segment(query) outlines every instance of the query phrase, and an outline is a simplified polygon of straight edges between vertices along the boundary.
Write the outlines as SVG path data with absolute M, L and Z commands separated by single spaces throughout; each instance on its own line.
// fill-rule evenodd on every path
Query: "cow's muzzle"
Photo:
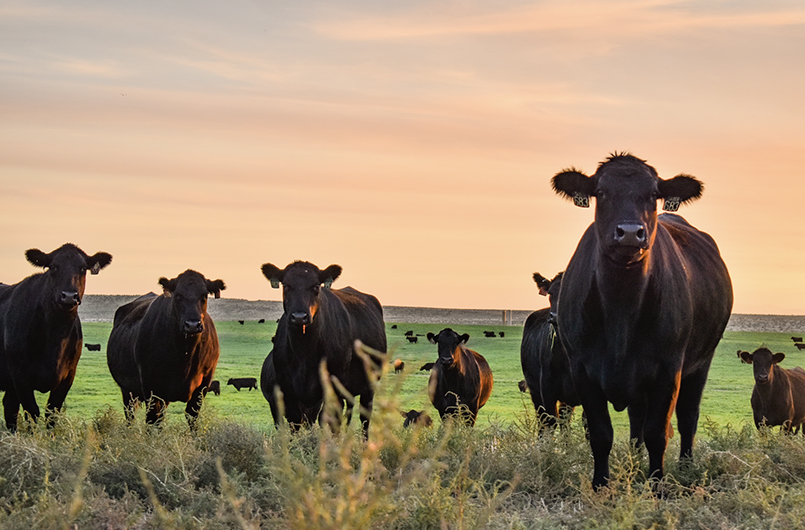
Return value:
M 760 374 L 755 377 L 756 384 L 764 385 L 769 382 L 769 376 L 766 374 Z
M 204 329 L 203 322 L 200 320 L 185 320 L 183 327 L 183 331 L 185 335 L 192 335 L 201 333 Z
M 296 326 L 306 326 L 310 324 L 310 317 L 309 313 L 305 312 L 292 312 L 289 316 L 289 324 Z
M 648 240 L 647 235 L 647 231 L 644 225 L 639 223 L 624 223 L 618 225 L 615 230 L 614 239 L 615 243 L 621 246 L 643 248 L 647 248 L 647 244 Z
M 79 305 L 81 301 L 79 293 L 75 291 L 61 291 L 58 301 L 61 306 L 67 309 L 73 308 Z

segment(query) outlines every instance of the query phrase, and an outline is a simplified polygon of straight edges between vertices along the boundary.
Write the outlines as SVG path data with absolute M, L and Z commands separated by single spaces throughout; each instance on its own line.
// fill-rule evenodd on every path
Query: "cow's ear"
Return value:
M 51 262 L 52 258 L 50 254 L 46 254 L 38 249 L 28 249 L 25 254 L 27 259 L 31 264 L 35 266 L 44 268 L 49 266 Z
M 227 289 L 223 281 L 219 279 L 213 281 L 211 280 L 206 280 L 207 289 L 210 294 L 213 294 L 216 299 L 220 298 L 220 291 Z
M 466 344 L 469 340 L 470 339 L 470 335 L 465 333 L 459 337 L 460 341 L 462 344 Z
M 433 332 L 428 332 L 427 334 L 427 338 L 429 342 L 433 344 L 437 344 L 437 336 L 432 333 Z
M 750 353 L 746 351 L 738 351 L 737 354 L 741 361 L 748 364 L 752 364 L 753 360 L 753 354 Z
M 785 353 L 775 353 L 772 358 L 773 365 L 774 364 L 778 364 L 783 361 L 785 357 Z
M 87 257 L 86 262 L 87 266 L 91 273 L 91 274 L 96 275 L 104 268 L 111 263 L 112 259 L 111 255 L 105 252 L 99 252 L 88 258 Z
M 701 197 L 704 187 L 702 182 L 692 176 L 684 174 L 680 174 L 671 179 L 667 180 L 659 179 L 658 187 L 659 197 L 664 199 L 664 204 L 663 209 L 666 211 L 676 211 L 681 204 L 685 204 L 693 201 Z
M 264 276 L 270 281 L 272 288 L 279 288 L 279 285 L 283 278 L 284 274 L 284 270 L 282 270 L 270 263 L 267 263 L 262 265 L 261 269 Z
M 334 281 L 339 277 L 342 271 L 341 266 L 333 264 L 329 266 L 324 270 L 319 272 L 319 280 L 324 286 L 324 287 L 329 289 Z
M 170 296 L 174 291 L 176 287 L 176 279 L 172 279 L 170 280 L 164 277 L 161 277 L 158 282 L 163 288 L 163 294 L 166 296 Z
M 552 188 L 558 194 L 573 201 L 576 206 L 583 207 L 589 207 L 589 199 L 595 192 L 595 183 L 592 178 L 575 169 L 571 168 L 563 171 L 554 176 L 551 181 Z

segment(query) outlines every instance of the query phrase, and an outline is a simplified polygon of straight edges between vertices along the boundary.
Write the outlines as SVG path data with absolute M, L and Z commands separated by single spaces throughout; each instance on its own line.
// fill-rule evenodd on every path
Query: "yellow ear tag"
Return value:
M 573 192 L 573 201 L 576 206 L 586 208 L 590 207 L 589 195 L 584 194 L 577 192 Z

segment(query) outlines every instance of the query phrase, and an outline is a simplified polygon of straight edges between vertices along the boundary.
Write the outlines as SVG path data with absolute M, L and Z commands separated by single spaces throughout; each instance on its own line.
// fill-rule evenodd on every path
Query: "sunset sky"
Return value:
M 297 259 L 345 269 L 334 287 L 352 286 L 376 295 L 383 304 L 463 308 L 534 309 L 547 306 L 530 277 L 535 270 L 549 277 L 565 267 L 594 211 L 575 207 L 550 191 L 549 179 L 570 165 L 590 173 L 613 151 L 628 151 L 652 164 L 664 179 L 688 172 L 706 183 L 702 199 L 679 210 L 691 223 L 714 236 L 733 278 L 736 313 L 805 314 L 805 4 L 801 1 L 416 1 L 47 2 L 0 1 L 0 282 L 12 284 L 37 271 L 23 257 L 32 246 L 48 252 L 70 240 L 90 254 L 103 250 L 115 256 L 111 266 L 87 281 L 89 294 L 139 294 L 158 289 L 157 280 L 192 268 L 227 283 L 226 298 L 281 299 L 259 270 L 266 261 L 282 267 Z

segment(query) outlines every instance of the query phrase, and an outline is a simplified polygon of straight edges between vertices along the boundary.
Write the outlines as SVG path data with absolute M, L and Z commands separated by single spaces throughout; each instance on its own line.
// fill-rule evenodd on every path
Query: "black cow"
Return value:
M 85 346 L 88 351 L 100 351 L 101 349 L 101 344 L 99 343 L 86 343 Z
M 403 427 L 407 428 L 411 426 L 420 427 L 430 427 L 433 423 L 432 419 L 425 410 L 417 411 L 413 409 L 406 412 L 401 411 L 401 415 L 404 419 Z
M 700 198 L 703 184 L 693 177 L 681 174 L 667 181 L 659 178 L 655 169 L 631 154 L 614 154 L 600 164 L 592 177 L 572 169 L 561 172 L 552 178 L 553 190 L 581 206 L 589 206 L 589 196 L 596 197 L 595 222 L 585 231 L 564 274 L 558 304 L 558 333 L 567 351 L 576 388 L 586 414 L 594 462 L 593 486 L 597 488 L 609 483 L 609 455 L 614 437 L 607 404 L 608 400 L 619 412 L 628 406 L 632 438 L 647 446 L 651 478 L 661 479 L 674 403 L 681 440 L 681 458 L 690 456 L 697 427 L 700 403 L 714 351 L 729 320 L 733 299 L 731 279 L 714 240 L 676 215 L 657 215 L 656 201 L 663 198 L 665 210 L 675 211 L 679 205 Z
M 262 318 L 258 320 L 258 324 L 262 324 L 265 323 L 265 319 L 263 318 Z
M 738 354 L 742 361 L 753 365 L 755 383 L 751 398 L 751 403 L 755 425 L 759 429 L 762 425 L 773 426 L 781 426 L 787 432 L 797 433 L 805 420 L 805 371 L 800 367 L 785 369 L 777 366 L 786 356 L 782 353 L 773 353 L 767 348 L 762 347 L 753 352 L 739 351 Z
M 244 325 L 245 323 L 245 321 L 243 320 L 238 320 L 238 322 L 240 325 Z
M 795 346 L 799 349 L 797 350 L 801 350 L 805 349 L 805 344 L 801 343 L 796 343 Z
M 413 336 L 414 334 L 413 330 L 409 330 L 404 333 L 405 336 Z
M 85 289 L 87 271 L 96 274 L 111 262 L 112 256 L 102 251 L 90 257 L 73 244 L 68 243 L 47 254 L 37 249 L 26 250 L 26 258 L 34 266 L 45 268 L 45 272 L 32 275 L 13 285 L 0 285 L 0 390 L 5 391 L 3 401 L 6 426 L 11 432 L 16 430 L 20 405 L 35 421 L 41 413 L 33 391 L 50 392 L 45 413 L 49 426 L 52 426 L 51 413 L 60 411 L 73 382 L 83 343 L 82 330 L 78 311 Z
M 227 385 L 232 385 L 238 392 L 242 388 L 246 388 L 250 391 L 253 389 L 257 390 L 257 379 L 254 377 L 244 377 L 242 378 L 230 378 L 227 383 Z
M 130 422 L 133 418 L 134 409 L 140 401 L 147 404 L 146 420 L 149 424 L 160 423 L 168 403 L 175 401 L 186 402 L 185 414 L 192 428 L 201 406 L 201 401 L 211 383 L 219 356 L 219 342 L 213 321 L 207 312 L 208 293 L 218 298 L 225 287 L 223 280 L 209 280 L 196 271 L 187 270 L 174 279 L 160 278 L 159 282 L 164 291 L 162 295 L 146 294 L 117 309 L 107 347 L 107 361 L 112 376 L 121 389 L 125 413 Z
M 803 338 L 801 337 L 796 337 L 792 336 L 791 338 L 793 342 L 797 343 L 801 343 L 803 342 Z
M 505 338 L 505 332 L 501 331 L 499 333 L 499 337 L 503 338 L 504 336 Z
M 414 336 L 407 336 L 406 338 L 409 342 L 410 343 L 417 343 L 418 341 L 418 337 Z
M 531 313 L 524 324 L 521 346 L 521 365 L 536 413 L 547 426 L 551 427 L 555 425 L 557 419 L 569 417 L 574 407 L 581 404 L 573 382 L 567 355 L 557 334 L 556 311 L 561 285 L 562 273 L 557 274 L 552 280 L 546 280 L 538 273 L 534 273 L 533 278 L 541 293 L 549 297 L 550 307 Z
M 277 380 L 283 395 L 286 419 L 293 427 L 304 423 L 304 411 L 313 408 L 322 401 L 324 391 L 320 377 L 320 365 L 324 360 L 330 376 L 337 379 L 353 397 L 360 395 L 360 414 L 363 432 L 367 437 L 374 395 L 373 379 L 378 376 L 380 358 L 365 363 L 356 352 L 356 340 L 375 350 L 385 353 L 387 347 L 382 308 L 377 298 L 349 287 L 334 290 L 329 287 L 342 271 L 340 266 L 332 265 L 323 270 L 308 262 L 297 261 L 282 269 L 268 263 L 262 266 L 262 272 L 275 288 L 283 284 L 283 314 L 277 327 L 273 361 Z M 329 418 L 334 429 L 340 422 L 340 417 Z M 320 423 L 326 419 L 320 414 Z M 367 370 L 376 372 L 368 375 Z
M 428 371 L 432 370 L 436 363 L 432 362 L 428 362 L 430 363 L 425 363 L 425 364 L 421 366 L 420 371 Z
M 438 358 L 431 371 L 428 386 L 428 392 L 431 401 L 443 420 L 449 415 L 459 415 L 466 424 L 474 426 L 478 410 L 488 401 L 493 385 L 493 378 L 491 370 L 485 358 L 476 352 L 463 346 L 470 339 L 468 334 L 460 335 L 448 327 L 436 334 L 428 333 L 427 337 L 430 342 L 438 345 Z M 462 407 L 466 407 L 466 414 L 463 413 Z
M 209 392 L 213 392 L 215 396 L 220 396 L 221 391 L 220 386 L 220 381 L 216 380 L 212 380 L 209 385 L 208 390 Z
M 497 336 L 496 332 L 492 331 L 483 331 L 484 337 L 489 338 L 493 338 Z
M 518 389 L 522 392 L 524 393 L 530 390 L 524 378 L 523 380 L 519 381 L 518 384 Z

